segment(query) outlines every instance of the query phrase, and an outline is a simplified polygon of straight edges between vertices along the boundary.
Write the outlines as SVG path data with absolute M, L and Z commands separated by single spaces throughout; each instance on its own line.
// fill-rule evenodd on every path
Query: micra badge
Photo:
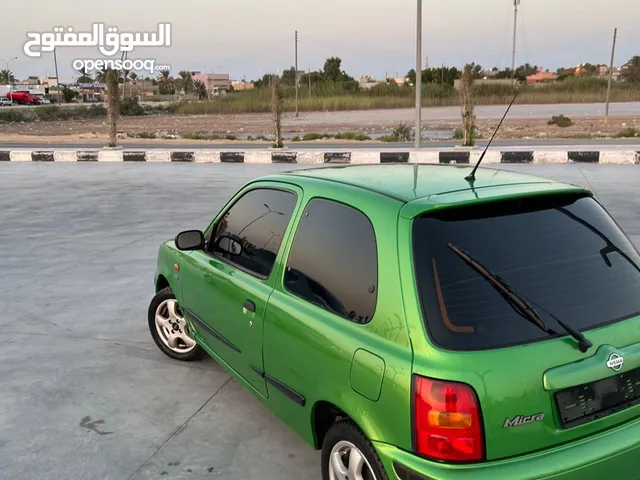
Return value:
M 518 415 L 512 419 L 506 418 L 502 428 L 516 427 L 541 421 L 544 419 L 544 414 L 540 413 L 540 414 L 526 416 Z

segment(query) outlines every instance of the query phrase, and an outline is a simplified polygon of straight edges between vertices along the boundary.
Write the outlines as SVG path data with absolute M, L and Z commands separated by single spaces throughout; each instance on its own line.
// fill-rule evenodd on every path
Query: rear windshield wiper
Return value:
M 550 335 L 556 335 L 555 331 L 551 329 L 546 325 L 530 302 L 523 296 L 519 293 L 502 278 L 488 269 L 470 254 L 450 243 L 449 242 L 448 247 L 475 270 L 495 288 L 506 300 L 512 304 L 523 317 Z M 579 349 L 582 353 L 586 353 L 593 344 L 581 333 L 577 330 L 561 321 L 549 312 L 543 309 L 547 313 L 570 335 L 578 342 Z

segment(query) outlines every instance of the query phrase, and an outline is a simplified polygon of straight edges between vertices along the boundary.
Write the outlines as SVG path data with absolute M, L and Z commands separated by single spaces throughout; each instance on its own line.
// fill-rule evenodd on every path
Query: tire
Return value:
M 382 464 L 374 448 L 365 436 L 354 423 L 348 420 L 344 420 L 334 424 L 326 434 L 322 445 L 321 460 L 322 476 L 323 480 L 356 480 L 361 478 L 365 480 L 389 480 Z M 349 472 L 350 461 L 354 452 L 360 455 L 363 459 L 356 464 L 362 465 L 360 469 L 355 469 L 362 476 L 355 476 L 353 469 Z M 340 474 L 338 474 L 332 464 L 331 458 L 335 454 L 341 464 Z
M 188 362 L 201 359 L 205 352 L 187 333 L 183 314 L 170 287 L 167 287 L 158 292 L 151 300 L 148 311 L 148 324 L 152 338 L 163 353 L 173 359 Z

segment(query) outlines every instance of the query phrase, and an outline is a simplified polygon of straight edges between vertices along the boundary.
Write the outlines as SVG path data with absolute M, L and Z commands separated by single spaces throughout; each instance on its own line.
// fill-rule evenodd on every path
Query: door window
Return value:
M 323 199 L 313 199 L 309 203 L 303 215 L 293 242 L 284 277 L 284 287 L 295 295 L 315 305 L 340 316 L 358 323 L 369 323 L 376 308 L 378 273 L 376 240 L 371 222 L 363 213 L 351 207 L 336 202 Z
M 294 192 L 262 188 L 249 191 L 236 201 L 232 206 L 217 223 L 208 248 L 210 252 L 231 262 L 251 274 L 264 278 L 270 275 L 283 239 L 284 234 L 294 210 L 297 198 Z

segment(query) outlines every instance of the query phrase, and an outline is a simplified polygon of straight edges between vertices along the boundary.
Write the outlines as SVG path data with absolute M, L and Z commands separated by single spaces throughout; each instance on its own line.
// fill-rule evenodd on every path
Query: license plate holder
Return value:
M 573 428 L 610 415 L 640 403 L 640 368 L 593 382 L 569 388 L 556 393 L 556 402 L 558 407 L 563 428 Z

